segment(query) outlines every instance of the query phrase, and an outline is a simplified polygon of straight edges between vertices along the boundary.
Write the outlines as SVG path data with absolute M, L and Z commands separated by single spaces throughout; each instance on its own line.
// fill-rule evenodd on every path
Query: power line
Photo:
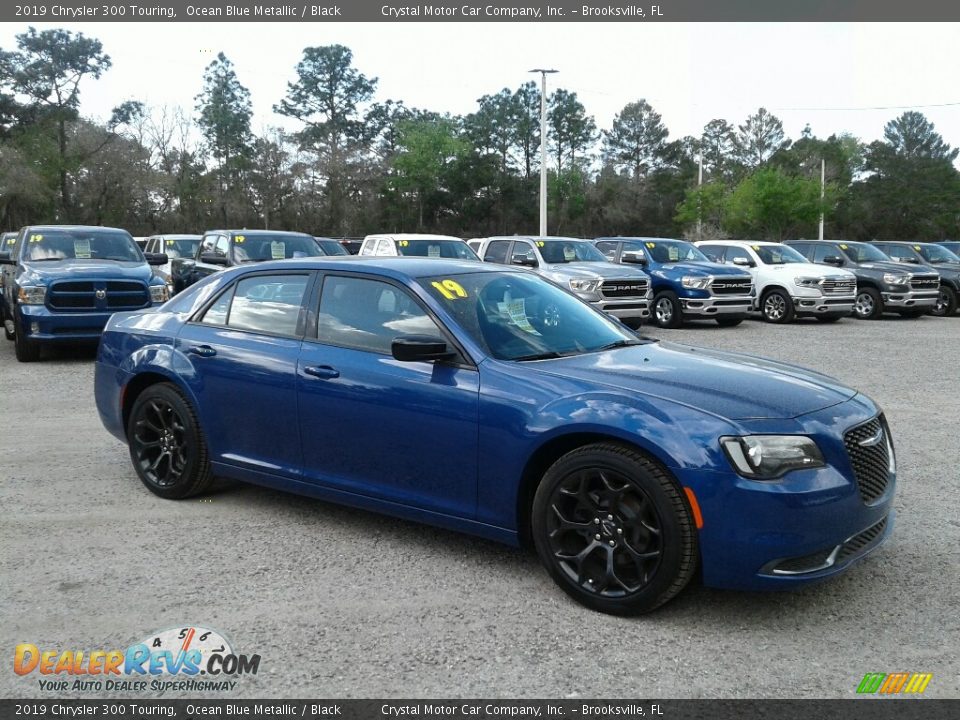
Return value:
M 844 112 L 857 111 L 890 110 L 913 109 L 944 107 L 960 106 L 960 101 L 954 102 L 911 105 L 887 106 L 849 107 L 843 108 L 789 107 L 775 107 L 771 110 L 784 111 L 842 111 Z

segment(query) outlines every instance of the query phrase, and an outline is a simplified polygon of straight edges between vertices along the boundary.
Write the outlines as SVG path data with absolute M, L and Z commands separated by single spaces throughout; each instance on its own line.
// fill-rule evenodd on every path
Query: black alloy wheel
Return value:
M 540 559 L 559 586 L 578 602 L 594 610 L 620 615 L 632 615 L 651 611 L 671 599 L 685 587 L 695 573 L 697 557 L 697 531 L 682 490 L 660 466 L 630 447 L 602 442 L 577 449 L 563 456 L 547 471 L 535 495 L 532 520 L 533 537 Z
M 953 315 L 957 308 L 957 304 L 958 300 L 956 291 L 946 285 L 940 285 L 939 294 L 935 305 L 931 312 L 932 315 L 940 317 L 949 316 Z
M 181 499 L 204 492 L 211 485 L 212 477 L 206 445 L 193 410 L 179 390 L 173 384 L 161 383 L 147 388 L 137 398 L 131 411 L 127 433 L 130 455 L 140 480 L 154 493 L 168 499 Z

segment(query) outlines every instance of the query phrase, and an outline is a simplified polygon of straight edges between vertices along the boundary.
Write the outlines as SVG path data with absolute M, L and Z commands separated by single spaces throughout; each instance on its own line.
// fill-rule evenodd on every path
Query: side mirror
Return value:
M 164 253 L 148 253 L 145 253 L 145 255 L 148 265 L 155 266 L 164 265 L 168 263 L 169 261 L 168 255 Z
M 11 265 L 15 265 L 16 261 L 12 258 L 10 251 L 0 251 L 0 264 Z
M 838 256 L 827 256 L 823 258 L 823 263 L 833 265 L 839 267 L 845 264 L 842 258 Z
M 439 337 L 422 335 L 404 335 L 394 339 L 391 344 L 391 352 L 394 359 L 405 362 L 445 360 L 455 357 L 456 353 L 448 348 L 446 341 Z
M 640 252 L 623 252 L 621 256 L 621 262 L 624 263 L 647 265 L 647 259 L 644 253 Z
M 906 263 L 911 264 L 920 264 L 920 262 L 917 258 L 913 257 L 907 257 L 903 259 Z
M 538 267 L 538 261 L 533 256 L 522 254 L 524 255 L 514 255 L 512 259 L 512 264 L 533 268 Z
M 755 263 L 747 258 L 737 257 L 732 260 L 732 263 L 737 266 L 746 267 L 754 267 Z
M 220 265 L 227 266 L 227 260 L 226 256 L 220 255 L 213 253 L 205 253 L 201 254 L 200 261 L 209 264 Z

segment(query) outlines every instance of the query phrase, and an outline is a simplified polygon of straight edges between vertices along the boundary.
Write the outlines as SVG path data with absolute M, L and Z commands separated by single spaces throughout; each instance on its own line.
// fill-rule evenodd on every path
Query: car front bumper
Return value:
M 706 316 L 710 317 L 722 315 L 744 315 L 752 309 L 755 299 L 751 296 L 711 296 L 703 298 L 688 298 L 680 297 L 683 314 L 689 316 Z
M 607 300 L 592 301 L 591 304 L 598 309 L 616 318 L 650 318 L 650 313 L 649 300 L 646 298 L 627 298 L 629 299 Z
M 99 339 L 107 322 L 116 311 L 100 312 L 53 312 L 44 305 L 17 305 L 17 315 L 16 332 L 31 340 L 41 342 L 76 341 L 90 340 L 95 341 Z
M 922 309 L 932 309 L 936 304 L 939 293 L 938 289 L 930 290 L 910 290 L 905 292 L 897 290 L 885 290 L 881 293 L 885 308 L 900 308 L 907 309 L 911 308 Z

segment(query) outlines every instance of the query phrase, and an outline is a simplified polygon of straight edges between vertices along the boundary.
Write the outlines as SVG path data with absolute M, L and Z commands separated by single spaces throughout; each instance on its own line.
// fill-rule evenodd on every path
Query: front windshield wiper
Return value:
M 126 262 L 135 262 L 136 260 L 132 258 L 128 257 L 108 256 L 103 257 L 96 257 L 90 259 L 101 260 L 113 261 Z
M 38 262 L 57 261 L 61 261 L 69 259 L 74 259 L 72 258 L 43 257 L 45 258 L 31 258 L 26 260 L 26 262 Z
M 545 352 L 536 354 L 532 354 L 511 358 L 515 361 L 527 361 L 549 359 L 554 359 L 563 357 L 563 354 L 555 351 Z
M 596 349 L 596 351 L 606 351 L 622 347 L 633 346 L 644 343 L 639 339 L 633 340 L 623 339 L 608 344 Z

